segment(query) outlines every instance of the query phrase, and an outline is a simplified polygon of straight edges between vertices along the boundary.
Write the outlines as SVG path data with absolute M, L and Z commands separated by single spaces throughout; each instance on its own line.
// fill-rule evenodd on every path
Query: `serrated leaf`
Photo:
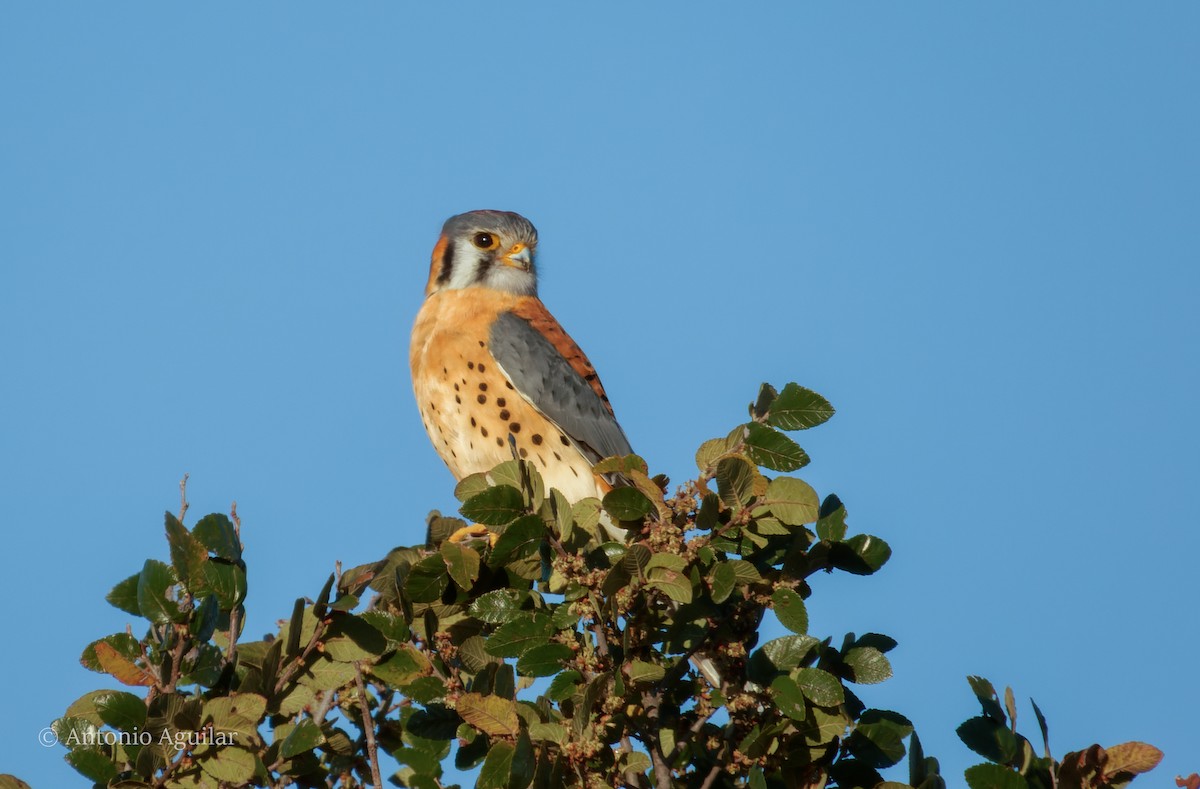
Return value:
M 488 481 L 486 473 L 481 472 L 468 475 L 458 482 L 454 491 L 454 495 L 460 502 L 464 502 L 477 495 L 487 490 L 491 487 Z
M 497 742 L 491 746 L 487 754 L 475 785 L 476 789 L 507 789 L 510 777 L 512 764 L 515 748 L 506 742 Z
M 92 648 L 100 670 L 114 677 L 123 684 L 131 686 L 152 686 L 155 682 L 155 674 L 137 665 L 124 654 L 105 641 L 94 642 Z
M 516 670 L 521 676 L 532 677 L 539 677 L 555 675 L 562 669 L 562 663 L 573 658 L 575 653 L 569 646 L 561 643 L 548 643 L 528 650 L 521 656 L 516 665 Z
M 201 568 L 205 586 L 216 597 L 221 609 L 226 611 L 231 610 L 245 600 L 247 589 L 246 573 L 240 566 L 222 561 L 209 559 Z
M 137 597 L 140 614 L 155 624 L 168 624 L 175 621 L 181 621 L 185 616 L 173 596 L 177 580 L 171 567 L 157 560 L 147 559 L 138 580 Z
M 732 566 L 726 562 L 719 562 L 714 566 L 710 576 L 711 592 L 712 600 L 719 604 L 724 602 L 730 597 L 737 583 L 737 576 Z
M 94 698 L 93 703 L 98 714 L 103 722 L 120 731 L 131 732 L 142 728 L 146 720 L 146 704 L 141 698 L 126 692 L 111 692 Z
M 683 604 L 690 603 L 693 598 L 692 586 L 689 578 L 683 573 L 663 567 L 656 567 L 649 570 L 649 577 L 647 585 L 660 589 L 676 602 Z
M 242 552 L 241 543 L 233 524 L 227 516 L 218 512 L 204 516 L 193 528 L 192 535 L 210 551 L 225 560 L 236 563 L 242 559 Z
M 431 667 L 430 661 L 426 655 L 411 645 L 406 644 L 397 650 L 392 656 L 370 668 L 370 672 L 379 679 L 392 686 L 404 686 L 423 676 L 430 671 Z
M 459 696 L 456 708 L 463 720 L 488 735 L 505 736 L 516 736 L 519 730 L 519 720 L 516 709 L 516 703 L 511 700 L 492 695 L 484 695 L 477 693 L 464 693 Z
M 547 531 L 546 524 L 537 516 L 524 516 L 509 525 L 497 540 L 488 561 L 489 566 L 496 567 L 514 560 L 524 559 L 535 555 L 546 537 Z
M 68 752 L 64 758 L 73 768 L 85 777 L 98 784 L 105 785 L 119 773 L 113 761 L 96 748 L 90 747 L 79 747 Z
M 480 556 L 475 550 L 456 543 L 447 541 L 440 546 L 439 552 L 451 577 L 461 590 L 469 591 L 479 576 L 480 566 Z
M 440 554 L 434 554 L 423 559 L 410 569 L 404 585 L 405 592 L 412 601 L 418 603 L 430 603 L 438 600 L 448 587 L 450 583 L 450 578 Z
M 615 488 L 603 496 L 602 507 L 617 521 L 632 521 L 641 520 L 653 510 L 653 503 L 647 498 L 643 492 L 633 487 L 624 486 Z
M 695 454 L 695 462 L 701 472 L 707 472 L 716 461 L 730 451 L 730 443 L 727 438 L 715 438 L 703 442 Z
M 787 472 L 796 470 L 808 464 L 810 460 L 807 454 L 796 442 L 774 429 L 755 422 L 751 422 L 746 425 L 745 445 L 747 454 L 754 463 L 773 470 Z
M 231 745 L 226 745 L 211 750 L 202 758 L 198 759 L 198 763 L 203 771 L 219 781 L 236 784 L 243 784 L 249 782 L 254 775 L 257 764 L 254 754 L 242 748 Z
M 716 475 L 719 496 L 728 508 L 739 509 L 746 506 L 755 498 L 755 480 L 760 476 L 755 468 L 746 460 L 740 457 L 726 457 L 717 462 Z
M 525 513 L 525 503 L 521 492 L 516 488 L 506 485 L 498 485 L 473 496 L 463 503 L 461 510 L 464 517 L 485 525 L 494 526 L 507 525 Z
M 137 603 L 137 589 L 140 573 L 135 573 L 114 586 L 105 598 L 113 606 L 126 613 L 136 616 L 142 616 Z
M 529 726 L 529 735 L 532 740 L 546 742 L 553 742 L 561 745 L 567 741 L 567 730 L 565 726 L 555 723 L 542 723 L 534 723 Z
M 311 750 L 324 742 L 325 738 L 319 727 L 311 719 L 303 718 L 298 723 L 287 735 L 280 747 L 280 753 L 283 758 L 290 759 L 300 754 Z
M 202 571 L 203 565 L 208 561 L 208 549 L 170 512 L 165 513 L 165 528 L 170 550 L 172 564 L 180 580 L 196 594 L 201 594 L 204 588 Z M 192 584 L 199 582 L 198 587 Z
M 1158 765 L 1163 757 L 1163 752 L 1153 746 L 1143 742 L 1133 741 L 1106 748 L 1107 760 L 1103 771 L 1109 775 L 1124 773 L 1135 775 L 1150 771 Z
M 838 679 L 828 672 L 815 668 L 799 668 L 791 675 L 803 695 L 815 705 L 823 707 L 831 707 L 841 704 L 845 699 L 843 688 Z
M 819 539 L 835 542 L 843 540 L 847 532 L 846 519 L 847 512 L 835 495 L 830 495 L 822 504 L 820 516 L 816 523 L 815 530 Z M 827 506 L 831 500 L 837 501 L 838 506 L 826 513 Z
M 819 501 L 817 494 L 805 481 L 791 477 L 777 477 L 768 484 L 764 503 L 779 520 L 788 525 L 797 526 L 813 522 L 818 519 Z
M 820 642 L 816 639 L 806 635 L 790 635 L 768 641 L 761 648 L 764 655 L 775 668 L 781 671 L 788 672 L 798 667 L 807 654 Z
M 639 660 L 633 660 L 629 665 L 628 670 L 628 674 L 631 681 L 636 682 L 655 682 L 662 679 L 665 675 L 665 668 L 657 664 Z
M 571 697 L 579 690 L 579 685 L 582 681 L 582 675 L 577 670 L 568 670 L 561 673 L 552 680 L 550 685 L 546 692 L 546 697 L 554 701 L 562 701 Z
M 844 663 L 851 668 L 853 676 L 849 679 L 858 684 L 875 684 L 884 681 L 892 676 L 890 663 L 885 655 L 874 647 L 856 647 L 847 651 L 843 658 Z
M 782 587 L 775 590 L 771 597 L 774 611 L 781 624 L 794 633 L 802 635 L 807 634 L 808 624 L 808 616 L 804 602 L 800 595 L 792 589 Z
M 802 722 L 806 720 L 808 715 L 803 694 L 795 681 L 787 676 L 779 676 L 771 683 L 771 690 L 776 704 L 785 715 L 793 720 Z
M 797 430 L 806 429 L 819 425 L 831 418 L 836 413 L 831 404 L 823 397 L 817 393 L 793 383 L 788 383 L 771 403 L 766 420 L 767 424 L 786 430 Z
M 487 653 L 499 657 L 519 657 L 532 648 L 546 643 L 554 632 L 553 624 L 548 614 L 536 613 L 502 625 L 486 640 L 485 649 Z
M 967 784 L 970 789 L 1029 789 L 1028 784 L 1023 776 L 1009 768 L 999 764 L 979 764 L 965 770 L 965 776 Z
M 471 603 L 469 610 L 470 615 L 485 622 L 493 624 L 500 624 L 508 622 L 520 614 L 520 607 L 527 594 L 513 589 L 499 589 L 484 594 Z

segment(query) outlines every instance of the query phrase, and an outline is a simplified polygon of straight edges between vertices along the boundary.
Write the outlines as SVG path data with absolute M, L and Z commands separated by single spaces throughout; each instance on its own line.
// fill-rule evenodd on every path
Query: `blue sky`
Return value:
M 7 525 L 2 563 L 9 595 L 0 684 L 8 715 L 0 717 L 1 767 L 44 787 L 83 783 L 36 735 L 78 695 L 105 684 L 76 661 L 87 642 L 126 626 L 102 595 L 150 556 L 166 557 L 161 512 L 177 507 L 177 480 L 188 471 L 193 515 L 240 505 L 250 574 L 249 636 L 268 632 L 299 595 L 314 595 L 336 559 L 353 566 L 420 539 L 427 510 L 453 508 L 452 479 L 428 445 L 411 396 L 406 346 L 441 221 L 459 211 L 493 207 L 524 212 L 541 231 L 542 297 L 596 363 L 631 441 L 655 471 L 686 479 L 695 447 L 739 422 L 760 381 L 797 381 L 828 396 L 840 413 L 801 441 L 814 459 L 804 478 L 847 502 L 852 527 L 890 541 L 893 561 L 873 579 L 818 577 L 809 607 L 813 633 L 882 632 L 898 638 L 893 679 L 862 694 L 867 703 L 907 713 L 954 785 L 974 759 L 953 729 L 978 709 L 963 677 L 980 673 L 1043 707 L 1055 753 L 1140 738 L 1167 751 L 1152 785 L 1200 769 L 1196 518 L 1200 171 L 1200 6 L 1187 2 L 692 4 L 259 3 L 3 3 L 0 15 L 0 501 Z M 1037 731 L 1027 704 L 1020 726 Z

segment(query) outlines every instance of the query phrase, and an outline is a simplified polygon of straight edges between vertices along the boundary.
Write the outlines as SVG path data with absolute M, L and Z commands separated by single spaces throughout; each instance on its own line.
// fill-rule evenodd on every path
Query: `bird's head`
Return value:
M 441 235 L 433 251 L 430 275 L 426 290 L 426 297 L 442 290 L 484 287 L 519 295 L 536 295 L 535 253 L 537 244 L 537 231 L 527 219 L 517 213 L 487 210 L 477 210 L 453 216 L 445 222 Z

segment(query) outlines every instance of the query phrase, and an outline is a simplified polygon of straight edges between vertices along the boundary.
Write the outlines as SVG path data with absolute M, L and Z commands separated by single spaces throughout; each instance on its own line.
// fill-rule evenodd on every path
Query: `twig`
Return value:
M 280 674 L 275 687 L 275 693 L 280 693 L 303 666 L 307 658 L 316 648 L 327 627 L 324 620 L 318 620 L 313 634 L 305 648 Z
M 231 505 L 231 519 L 240 543 L 241 521 L 237 511 L 237 502 L 233 501 Z
M 362 716 L 362 724 L 367 743 L 367 747 L 371 768 L 373 780 L 376 787 L 382 787 L 382 783 L 378 759 L 377 746 L 374 733 L 375 722 L 370 713 L 366 690 L 360 665 L 356 664 L 356 683 L 359 699 L 359 704 Z
M 181 524 L 189 507 L 186 495 L 186 488 L 189 477 L 189 473 L 185 473 L 182 478 L 179 484 L 180 494 L 180 507 L 178 519 Z

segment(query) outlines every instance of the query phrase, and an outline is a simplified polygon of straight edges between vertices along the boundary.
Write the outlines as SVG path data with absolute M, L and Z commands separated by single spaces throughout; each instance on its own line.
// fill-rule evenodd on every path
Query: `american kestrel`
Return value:
M 531 223 L 516 213 L 483 210 L 456 215 L 446 221 L 433 253 L 425 300 L 417 316 L 411 337 L 410 360 L 415 396 L 426 429 L 437 451 L 457 480 L 487 470 L 512 457 L 508 436 L 513 436 L 518 454 L 536 466 L 548 490 L 556 487 L 571 503 L 587 497 L 602 497 L 612 486 L 592 469 L 599 459 L 633 452 L 593 366 L 537 296 L 536 264 L 537 231 Z M 610 537 L 623 541 L 627 534 L 606 523 Z

